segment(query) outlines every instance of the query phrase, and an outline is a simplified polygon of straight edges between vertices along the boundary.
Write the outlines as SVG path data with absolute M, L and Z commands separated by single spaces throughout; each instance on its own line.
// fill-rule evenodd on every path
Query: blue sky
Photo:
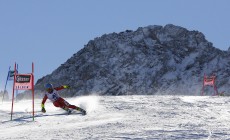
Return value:
M 15 62 L 19 63 L 19 73 L 31 73 L 31 63 L 34 62 L 35 66 L 35 80 L 49 74 L 62 64 L 75 53 L 81 49 L 91 40 L 104 34 L 115 32 L 120 32 L 126 30 L 135 30 L 139 27 L 144 27 L 150 25 L 161 25 L 172 24 L 184 27 L 190 30 L 197 30 L 203 33 L 208 41 L 212 42 L 214 46 L 222 50 L 227 50 L 230 45 L 230 20 L 229 16 L 230 10 L 230 0 L 0 0 L 0 46 L 1 50 L 0 65 L 0 91 L 4 87 L 6 76 L 9 66 L 13 67 Z M 8 86 L 7 88 L 12 88 Z

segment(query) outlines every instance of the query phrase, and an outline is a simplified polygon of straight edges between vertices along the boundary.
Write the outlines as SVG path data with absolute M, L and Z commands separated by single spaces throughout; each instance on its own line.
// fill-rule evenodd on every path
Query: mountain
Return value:
M 202 33 L 198 31 L 190 31 L 184 28 L 170 24 L 163 26 L 153 25 L 139 28 L 135 31 L 127 30 L 123 32 L 117 33 L 106 34 L 89 41 L 87 45 L 74 55 L 50 74 L 39 79 L 35 86 L 36 92 L 44 91 L 44 84 L 48 82 L 53 83 L 55 87 L 66 83 L 71 86 L 71 88 L 60 93 L 66 96 L 85 95 L 93 94 L 104 95 L 128 95 L 133 94 L 137 95 L 170 94 L 200 95 L 202 87 L 202 83 L 204 74 L 209 75 L 215 74 L 217 78 L 216 82 L 219 92 L 227 91 L 230 89 L 229 85 L 230 65 L 230 51 L 223 51 L 213 47 L 213 44 L 207 41 Z M 206 87 L 206 94 L 212 94 L 212 88 Z

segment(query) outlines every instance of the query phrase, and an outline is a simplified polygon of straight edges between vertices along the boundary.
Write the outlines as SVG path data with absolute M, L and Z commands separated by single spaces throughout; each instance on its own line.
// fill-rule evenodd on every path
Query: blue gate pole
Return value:
M 3 94 L 2 103 L 3 103 L 5 93 L 7 84 L 8 79 L 10 71 L 11 66 L 10 68 L 9 66 L 8 74 L 6 80 L 5 86 Z

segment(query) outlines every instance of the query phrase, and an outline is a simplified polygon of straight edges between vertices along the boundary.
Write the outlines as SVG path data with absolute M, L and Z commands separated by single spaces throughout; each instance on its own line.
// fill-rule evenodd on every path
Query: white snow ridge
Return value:
M 137 140 L 142 139 L 163 139 L 167 140 L 188 139 L 205 139 L 215 140 L 224 139 L 230 139 L 230 107 L 230 99 L 227 97 L 202 96 L 157 96 L 152 95 L 150 96 L 88 96 L 65 99 L 70 103 L 80 106 L 86 109 L 88 113 L 85 117 L 78 112 L 68 115 L 62 110 L 53 106 L 51 102 L 47 102 L 45 105 L 47 112 L 44 114 L 40 112 L 40 108 L 41 100 L 35 100 L 35 121 L 33 121 L 31 111 L 32 102 L 29 100 L 16 102 L 14 105 L 13 121 L 10 120 L 11 102 L 4 102 L 0 106 L 0 139 L 12 139 L 16 140 L 27 139 L 37 140 L 46 139 L 54 140 L 67 139 L 95 139 L 99 140 L 104 139 L 133 139 Z

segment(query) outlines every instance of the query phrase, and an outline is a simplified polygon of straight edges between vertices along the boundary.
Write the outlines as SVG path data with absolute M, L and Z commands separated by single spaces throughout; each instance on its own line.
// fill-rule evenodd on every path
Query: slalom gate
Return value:
M 13 81 L 14 79 L 14 74 L 17 73 L 18 73 L 18 63 L 16 66 L 16 71 L 12 70 L 11 69 L 10 65 L 9 68 L 6 80 L 3 94 L 2 99 L 2 103 L 3 103 L 6 92 L 6 89 L 8 81 Z M 16 90 L 16 96 L 18 91 L 19 90 Z
M 206 76 L 204 73 L 203 84 L 201 96 L 202 95 L 203 97 L 204 93 L 204 88 L 207 86 L 212 86 L 214 91 L 214 95 L 213 93 L 214 96 L 219 94 L 218 93 L 217 87 L 215 81 L 216 83 L 216 76 L 214 75 L 210 76 Z
M 31 90 L 32 92 L 32 106 L 33 122 L 34 120 L 34 63 L 32 63 L 32 73 L 26 74 L 22 74 L 16 73 L 16 64 L 15 62 L 14 73 L 15 71 L 14 76 L 14 81 L 13 85 L 12 100 L 11 115 L 11 119 L 12 121 L 13 112 L 14 100 L 13 96 L 14 98 L 14 91 L 17 90 Z

